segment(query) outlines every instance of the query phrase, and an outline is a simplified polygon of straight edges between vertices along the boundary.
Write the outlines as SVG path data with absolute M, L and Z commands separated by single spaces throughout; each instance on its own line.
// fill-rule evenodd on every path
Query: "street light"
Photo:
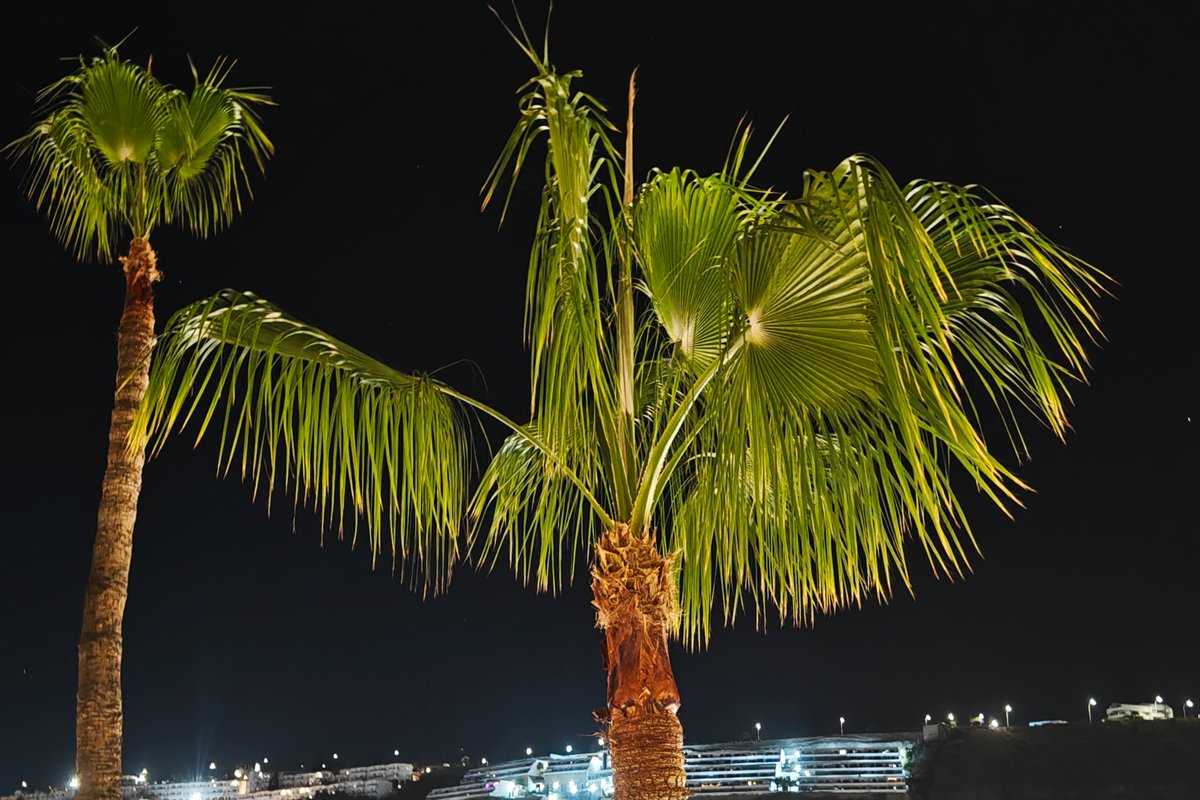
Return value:
M 338 755 L 336 752 L 332 754 L 332 758 L 335 760 L 337 760 L 339 756 Z
M 605 746 L 605 739 L 603 736 L 599 736 L 601 737 L 598 737 L 598 744 L 601 748 Z
M 1193 708 L 1195 703 L 1190 699 L 1186 699 L 1183 704 L 1183 716 L 1186 720 L 1187 716 L 1187 709 Z
M 1158 714 L 1158 706 L 1163 703 L 1163 699 L 1160 695 L 1156 695 L 1154 699 L 1154 704 L 1155 718 Z
M 840 735 L 844 734 L 844 726 L 845 720 L 844 716 L 839 716 L 839 731 Z
M 567 744 L 565 748 L 566 753 L 568 753 L 568 754 L 573 752 L 573 746 L 569 744 Z
M 1097 701 L 1093 698 L 1089 698 L 1087 706 L 1088 718 L 1090 724 L 1092 721 L 1092 708 L 1097 705 Z
M 215 770 L 217 766 L 214 762 L 210 762 L 209 769 L 211 770 Z
M 926 725 L 930 724 L 932 719 L 931 715 L 927 713 L 924 717 L 924 724 Z
M 949 723 L 953 726 L 955 725 L 955 715 L 951 712 L 947 714 L 947 719 Z
M 1012 707 L 1009 703 L 1004 706 L 1005 716 L 1005 726 L 1006 728 L 1010 726 L 1009 716 L 1012 711 Z
M 527 747 L 525 750 L 525 754 L 528 756 L 531 756 L 533 751 L 531 747 Z
M 756 740 L 761 741 L 761 723 L 757 722 L 755 723 L 756 735 Z

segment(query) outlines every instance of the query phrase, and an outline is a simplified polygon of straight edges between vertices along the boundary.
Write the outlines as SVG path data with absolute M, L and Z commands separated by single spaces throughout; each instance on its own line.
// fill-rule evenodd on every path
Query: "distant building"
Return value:
M 381 798 L 393 793 L 402 782 L 413 780 L 413 766 L 407 763 L 394 762 L 337 770 L 322 770 L 311 772 L 282 772 L 278 774 L 278 788 L 270 790 L 270 775 L 257 769 L 241 768 L 235 769 L 233 778 L 182 782 L 148 782 L 145 776 L 130 776 L 122 780 L 121 792 L 122 800 L 320 800 L 321 796 L 337 795 L 344 797 Z M 21 790 L 0 800 L 74 800 L 75 789 L 49 789 L 42 791 Z
M 386 780 L 398 783 L 413 780 L 413 764 L 396 762 L 390 763 L 350 768 L 339 770 L 338 775 L 338 781 L 355 781 Z
M 1154 703 L 1138 704 L 1116 703 L 1109 706 L 1106 711 L 1106 720 L 1127 720 L 1132 719 L 1155 720 L 1168 720 L 1173 718 L 1173 710 L 1170 706 L 1163 703 L 1152 702 Z

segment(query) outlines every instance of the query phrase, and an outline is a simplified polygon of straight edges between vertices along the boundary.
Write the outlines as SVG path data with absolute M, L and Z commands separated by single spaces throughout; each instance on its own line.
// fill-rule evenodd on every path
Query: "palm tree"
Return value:
M 524 165 L 537 138 L 547 138 L 546 177 L 527 279 L 526 332 L 531 352 L 531 407 L 523 424 L 427 375 L 404 375 L 247 293 L 228 290 L 178 313 L 162 338 L 138 426 L 158 450 L 170 432 L 197 419 L 197 439 L 220 427 L 220 460 L 270 495 L 278 482 L 318 508 L 324 525 L 362 524 L 374 554 L 389 540 L 394 562 L 428 587 L 442 589 L 463 544 L 488 568 L 503 560 L 538 590 L 557 590 L 588 560 L 598 624 L 605 630 L 608 678 L 607 731 L 618 798 L 686 798 L 678 695 L 667 648 L 673 634 L 692 647 L 706 645 L 717 600 L 727 623 L 742 614 L 804 623 L 819 614 L 908 586 L 911 539 L 939 572 L 961 574 L 974 543 L 951 476 L 960 470 L 1002 508 L 1016 502 L 1023 483 L 986 445 L 980 422 L 998 416 L 1017 455 L 1023 455 L 1022 411 L 1063 435 L 1069 383 L 1085 374 L 1085 343 L 1100 334 L 1093 298 L 1104 289 L 1105 276 L 1049 241 L 1015 212 L 979 189 L 918 180 L 902 187 L 869 156 L 852 156 L 828 172 L 808 171 L 796 195 L 751 191 L 745 129 L 721 173 L 654 172 L 635 190 L 632 165 L 632 99 L 623 160 L 616 154 L 601 107 L 518 36 L 537 71 L 520 100 L 520 120 L 485 186 L 485 206 Z M 466 416 L 483 414 L 512 430 L 470 491 Z
M 200 237 L 222 229 L 241 209 L 243 193 L 250 196 L 244 157 L 247 153 L 260 171 L 273 146 L 260 127 L 253 107 L 271 102 L 263 94 L 224 87 L 232 63 L 221 60 L 203 77 L 192 70 L 195 83 L 190 92 L 168 87 L 146 69 L 122 59 L 114 46 L 39 93 L 44 114 L 25 136 L 7 146 L 27 166 L 28 197 L 46 214 L 55 237 L 77 258 L 109 260 L 120 240 L 130 237 L 127 253 L 121 258 L 126 290 L 118 332 L 115 400 L 110 423 L 108 454 L 85 600 L 80 640 L 77 695 L 76 766 L 81 800 L 120 800 L 122 737 L 122 624 L 145 447 L 127 447 L 132 420 L 145 392 L 154 334 L 153 284 L 161 277 L 149 236 L 161 224 L 177 223 Z

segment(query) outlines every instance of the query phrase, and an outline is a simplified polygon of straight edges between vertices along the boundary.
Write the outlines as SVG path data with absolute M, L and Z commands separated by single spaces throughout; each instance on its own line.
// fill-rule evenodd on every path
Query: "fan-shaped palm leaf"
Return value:
M 169 434 L 195 420 L 197 443 L 214 423 L 220 425 L 219 458 L 224 471 L 236 465 L 244 476 L 271 495 L 277 480 L 293 481 L 296 500 L 312 503 L 325 523 L 341 527 L 349 516 L 356 536 L 360 517 L 365 520 L 373 554 L 380 550 L 380 536 L 389 535 L 395 567 L 417 564 L 427 585 L 436 590 L 448 579 L 456 554 L 465 510 L 468 468 L 468 446 L 460 411 L 432 378 L 402 374 L 317 330 L 304 325 L 257 297 L 227 291 L 177 312 L 158 346 L 146 402 L 138 415 L 135 435 L 152 434 L 151 453 L 160 450 Z

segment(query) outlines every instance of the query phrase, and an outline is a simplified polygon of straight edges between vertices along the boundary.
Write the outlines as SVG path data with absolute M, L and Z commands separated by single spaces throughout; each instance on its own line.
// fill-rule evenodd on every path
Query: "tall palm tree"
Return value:
M 121 258 L 126 289 L 118 332 L 115 400 L 110 423 L 108 454 L 85 600 L 78 656 L 76 769 L 81 800 L 120 800 L 122 737 L 122 625 L 145 448 L 127 446 L 132 420 L 145 392 L 154 334 L 154 284 L 161 276 L 149 236 L 159 225 L 175 223 L 202 237 L 221 229 L 241 210 L 243 194 L 249 196 L 245 156 L 260 170 L 273 147 L 259 126 L 254 107 L 271 102 L 264 94 L 224 87 L 232 63 L 221 60 L 203 77 L 192 68 L 195 83 L 190 92 L 172 88 L 158 81 L 149 70 L 121 58 L 113 46 L 39 93 L 43 115 L 25 136 L 7 146 L 27 166 L 28 197 L 46 214 L 55 237 L 78 259 L 110 260 L 118 243 L 129 237 L 127 254 Z
M 919 180 L 902 187 L 869 156 L 852 156 L 830 171 L 808 171 L 795 195 L 751 191 L 745 130 L 720 174 L 657 170 L 633 187 L 631 110 L 622 167 L 600 104 L 571 86 L 578 73 L 560 73 L 522 37 L 517 37 L 538 71 L 520 99 L 520 120 L 485 187 L 485 205 L 524 165 L 537 138 L 546 137 L 545 183 L 527 278 L 526 333 L 532 355 L 530 418 L 521 424 L 427 375 L 404 375 L 248 294 L 228 290 L 178 313 L 160 343 L 138 429 L 159 449 L 169 433 L 197 419 L 197 438 L 220 426 L 220 459 L 270 495 L 278 481 L 316 507 L 327 525 L 362 524 L 374 553 L 389 539 L 393 560 L 434 590 L 443 587 L 464 540 L 484 566 L 505 561 L 528 583 L 553 592 L 586 560 L 608 657 L 607 731 L 618 798 L 685 798 L 679 702 L 667 647 L 672 634 L 694 647 L 706 644 L 717 599 L 726 622 L 744 613 L 761 623 L 771 614 L 795 622 L 908 585 L 911 539 L 939 572 L 961 574 L 974 543 L 951 474 L 960 469 L 997 505 L 1010 506 L 1024 484 L 986 445 L 980 420 L 996 415 L 1018 456 L 1024 453 L 1023 411 L 1063 435 L 1069 383 L 1085 373 L 1085 343 L 1100 334 L 1093 301 L 1106 279 L 982 190 Z M 464 416 L 489 415 L 512 430 L 471 490 Z

